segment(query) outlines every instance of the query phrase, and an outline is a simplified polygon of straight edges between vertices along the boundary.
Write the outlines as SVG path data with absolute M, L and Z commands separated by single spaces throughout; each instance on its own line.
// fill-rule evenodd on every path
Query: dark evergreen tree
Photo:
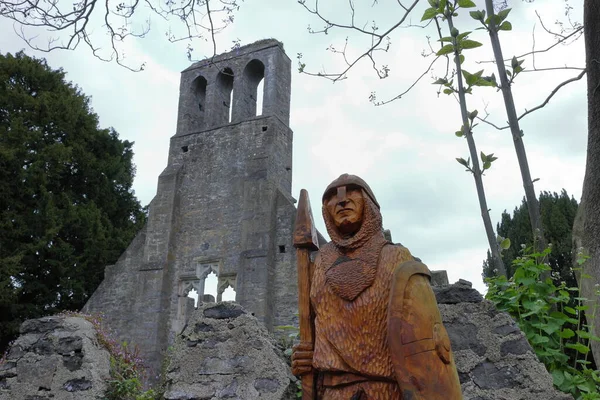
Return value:
M 544 192 L 540 193 L 539 202 L 541 210 L 542 223 L 546 239 L 553 247 L 549 259 L 553 274 L 558 282 L 565 281 L 571 287 L 577 286 L 572 270 L 572 238 L 571 233 L 578 206 L 577 202 L 573 197 L 569 197 L 564 188 L 559 196 L 557 193 Z M 507 269 L 507 277 L 510 278 L 514 272 L 513 262 L 520 254 L 523 245 L 528 247 L 532 246 L 533 238 L 526 202 L 524 198 L 522 204 L 514 210 L 512 216 L 504 210 L 500 222 L 497 226 L 498 235 L 510 239 L 511 245 L 509 249 L 503 251 L 502 256 Z M 494 276 L 490 262 L 491 258 L 489 254 L 483 265 L 483 278 Z
M 104 267 L 115 262 L 145 221 L 145 213 L 131 190 L 135 169 L 132 163 L 132 142 L 122 141 L 114 129 L 99 129 L 97 116 L 91 109 L 89 99 L 75 86 L 65 81 L 65 73 L 61 70 L 52 70 L 43 59 L 31 58 L 22 53 L 0 55 L 0 351 L 15 335 L 23 319 L 39 317 L 59 311 L 80 309 L 102 280 Z

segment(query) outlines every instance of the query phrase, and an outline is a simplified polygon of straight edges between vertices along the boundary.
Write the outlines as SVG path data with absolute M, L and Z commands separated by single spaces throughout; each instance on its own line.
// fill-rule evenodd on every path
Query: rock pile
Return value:
M 167 371 L 167 388 L 164 399 L 173 400 L 202 399 L 237 399 L 242 400 L 263 399 L 267 400 L 296 399 L 296 384 L 288 365 L 267 330 L 258 320 L 235 303 L 203 303 L 195 310 L 182 333 L 178 336 L 173 350 L 169 357 L 170 361 Z
M 80 317 L 60 316 L 54 316 L 25 321 L 20 328 L 21 336 L 11 345 L 4 363 L 0 365 L 0 400 L 89 400 L 102 398 L 106 389 L 106 381 L 109 377 L 110 359 L 108 351 L 98 343 L 95 329 L 91 323 Z
M 531 400 L 537 398 L 551 400 L 573 400 L 572 396 L 562 393 L 553 387 L 552 377 L 537 358 L 522 332 L 511 317 L 506 313 L 498 311 L 492 303 L 482 298 L 481 294 L 471 287 L 469 282 L 460 280 L 457 284 L 438 287 L 434 287 L 443 321 L 449 335 L 462 387 L 464 400 Z

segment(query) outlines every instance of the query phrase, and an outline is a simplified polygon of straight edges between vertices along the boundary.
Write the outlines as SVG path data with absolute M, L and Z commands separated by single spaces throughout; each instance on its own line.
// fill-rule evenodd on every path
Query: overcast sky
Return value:
M 365 40 L 346 31 L 331 31 L 326 37 L 308 34 L 307 25 L 318 28 L 323 25 L 293 0 L 245 0 L 235 18 L 235 23 L 217 36 L 218 53 L 228 51 L 238 38 L 242 45 L 266 38 L 280 39 L 293 62 L 291 124 L 294 135 L 293 194 L 297 199 L 300 188 L 308 189 L 321 233 L 325 231 L 317 204 L 327 184 L 344 172 L 356 174 L 368 181 L 380 203 L 386 229 L 391 229 L 394 241 L 404 244 L 433 270 L 446 269 L 451 282 L 467 278 L 482 292 L 481 267 L 488 247 L 473 179 L 454 159 L 469 156 L 466 141 L 453 135 L 461 126 L 458 103 L 450 96 L 437 96 L 432 75 L 441 75 L 444 62 L 401 99 L 380 108 L 369 104 L 369 96 L 373 90 L 381 101 L 404 91 L 432 61 L 420 54 L 428 48 L 427 36 L 436 38 L 432 27 L 401 29 L 392 35 L 390 52 L 379 60 L 390 67 L 390 77 L 381 81 L 366 61 L 357 65 L 344 81 L 335 83 L 297 73 L 296 54 L 301 53 L 309 71 L 333 71 L 343 65 L 341 59 L 325 50 L 331 43 L 340 48 L 349 36 L 348 56 L 364 51 Z M 152 16 L 152 30 L 147 38 L 125 43 L 126 62 L 133 66 L 145 61 L 146 70 L 138 73 L 95 59 L 87 48 L 45 54 L 26 49 L 29 55 L 45 56 L 53 68 L 63 67 L 68 77 L 90 97 L 102 127 L 113 126 L 123 139 L 134 141 L 136 176 L 133 189 L 144 206 L 155 196 L 158 175 L 166 167 L 169 138 L 175 134 L 180 72 L 191 64 L 185 56 L 185 43 L 171 44 L 165 39 L 166 24 Z M 580 201 L 587 140 L 586 89 L 585 78 L 562 89 L 545 108 L 522 119 L 522 126 L 530 167 L 537 192 L 565 190 Z M 473 130 L 478 150 L 499 157 L 483 178 L 494 227 L 504 209 L 511 211 L 520 204 L 524 193 L 510 133 L 481 124 Z M 539 0 L 532 3 L 510 0 L 513 31 L 500 34 L 505 58 L 531 51 L 534 31 L 536 49 L 546 48 L 554 38 L 543 31 L 535 14 L 536 10 L 549 28 L 556 29 L 555 21 L 565 21 L 565 1 Z M 579 74 L 577 70 L 522 73 L 513 86 L 518 114 L 541 103 L 559 82 Z M 535 67 L 584 67 L 583 39 L 535 57 Z M 476 88 L 468 100 L 469 110 L 478 109 L 481 116 L 487 104 L 490 121 L 502 126 L 506 120 L 501 94 L 490 88 Z M 402 11 L 394 0 L 379 0 L 377 7 L 357 16 L 357 21 L 377 20 L 383 32 Z M 475 31 L 470 37 L 484 43 L 484 47 L 466 52 L 466 69 L 473 72 L 483 68 L 494 73 L 494 64 L 475 65 L 475 61 L 493 59 L 485 31 Z M 27 46 L 16 36 L 11 20 L 0 19 L 0 52 L 15 52 Z M 324 9 L 332 19 L 346 22 L 350 19 L 346 0 L 321 1 L 330 6 Z M 197 59 L 212 55 L 212 43 L 199 40 L 192 43 Z M 478 25 L 468 17 L 455 22 L 459 31 L 472 30 Z M 570 1 L 574 20 L 582 22 L 582 1 Z M 424 0 L 415 10 L 412 21 L 416 25 L 428 3 Z M 99 42 L 105 37 L 100 25 L 93 33 Z M 529 56 L 522 66 L 532 70 L 534 61 Z M 43 31 L 32 32 L 44 41 L 47 34 Z M 483 0 L 475 0 L 480 9 L 484 7 Z

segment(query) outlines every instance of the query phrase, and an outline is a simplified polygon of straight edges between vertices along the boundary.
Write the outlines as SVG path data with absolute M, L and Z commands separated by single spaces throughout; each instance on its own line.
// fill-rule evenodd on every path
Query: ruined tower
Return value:
M 107 323 L 121 339 L 138 345 L 144 357 L 157 372 L 166 349 L 184 325 L 194 301 L 186 295 L 193 287 L 202 299 L 205 278 L 211 271 L 218 275 L 218 298 L 227 286 L 235 288 L 237 301 L 250 311 L 269 328 L 292 323 L 297 309 L 295 254 L 291 243 L 295 211 L 291 194 L 292 162 L 292 132 L 289 128 L 291 65 L 281 43 L 275 40 L 264 40 L 195 64 L 182 72 L 176 133 L 171 139 L 167 166 L 158 178 L 157 194 L 150 204 L 148 222 L 115 265 L 106 267 L 105 279 L 84 307 L 84 312 L 103 312 Z M 257 109 L 257 88 L 263 79 L 262 111 Z

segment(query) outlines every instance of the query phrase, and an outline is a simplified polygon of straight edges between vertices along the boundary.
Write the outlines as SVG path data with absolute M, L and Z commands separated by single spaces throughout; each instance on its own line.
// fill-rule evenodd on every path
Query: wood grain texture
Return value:
M 305 348 L 313 349 L 314 344 L 314 332 L 313 317 L 310 302 L 310 295 L 312 268 L 309 251 L 318 249 L 318 241 L 308 194 L 306 190 L 302 189 L 300 195 L 293 239 L 294 246 L 297 248 L 298 288 L 298 300 L 300 337 L 301 345 Z M 302 400 L 313 400 L 315 395 L 315 383 L 314 374 L 312 372 L 301 376 L 302 388 Z
M 317 398 L 325 400 L 350 399 L 356 395 L 366 399 L 397 400 L 411 399 L 442 400 L 456 400 L 461 399 L 458 377 L 453 361 L 446 363 L 451 358 L 450 347 L 429 282 L 428 271 L 424 264 L 415 262 L 407 249 L 398 245 L 385 245 L 381 251 L 375 280 L 372 285 L 363 292 L 353 301 L 347 301 L 336 295 L 326 282 L 326 268 L 319 255 L 316 260 L 311 291 L 311 300 L 315 315 L 315 345 L 313 365 L 319 372 L 321 384 Z M 401 321 L 403 332 L 388 332 L 388 314 L 390 310 L 390 300 L 401 297 L 404 301 L 398 310 L 395 306 L 391 313 L 395 322 Z M 405 275 L 414 277 L 404 291 L 392 284 L 401 265 L 407 267 Z M 394 347 L 390 346 L 390 335 L 396 339 Z M 419 264 L 419 268 L 410 268 L 413 263 Z M 413 357 L 407 357 L 406 353 L 414 352 Z M 408 347 L 402 351 L 402 344 Z

